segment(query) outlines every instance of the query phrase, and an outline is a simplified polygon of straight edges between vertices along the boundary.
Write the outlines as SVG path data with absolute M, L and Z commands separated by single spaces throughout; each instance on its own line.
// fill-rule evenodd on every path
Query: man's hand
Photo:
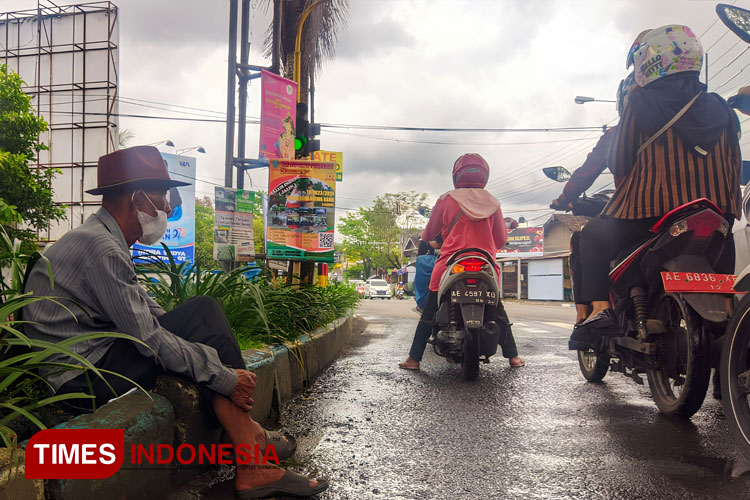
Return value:
M 252 397 L 256 384 L 256 374 L 247 370 L 235 369 L 238 377 L 236 385 L 229 398 L 235 405 L 246 411 L 250 411 L 254 403 Z
M 433 249 L 438 249 L 442 246 L 435 240 L 431 240 L 430 239 L 429 244 Z
M 553 201 L 550 205 L 550 208 L 563 211 L 571 211 L 573 208 L 572 203 L 568 203 L 567 206 L 562 205 L 559 198 L 554 200 Z

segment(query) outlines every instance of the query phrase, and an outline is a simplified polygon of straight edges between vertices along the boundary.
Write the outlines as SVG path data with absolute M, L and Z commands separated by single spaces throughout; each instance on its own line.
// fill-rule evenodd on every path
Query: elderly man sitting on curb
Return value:
M 54 290 L 50 285 L 46 264 L 39 263 L 31 271 L 25 290 L 34 294 L 69 299 L 85 310 L 75 315 L 48 300 L 26 306 L 24 319 L 32 322 L 25 326 L 32 338 L 55 342 L 86 333 L 108 331 L 129 334 L 141 340 L 151 348 L 123 339 L 99 339 L 75 344 L 75 350 L 99 368 L 121 374 L 148 389 L 153 388 L 158 374 L 166 371 L 186 377 L 200 385 L 201 398 L 236 447 L 242 444 L 254 449 L 257 443 L 262 451 L 271 443 L 280 459 L 289 458 L 297 447 L 293 437 L 266 431 L 249 417 L 255 385 L 255 374 L 247 370 L 237 341 L 219 304 L 210 297 L 196 297 L 167 313 L 149 297 L 137 280 L 128 248 L 137 240 L 145 244 L 154 244 L 164 236 L 170 208 L 165 195 L 170 188 L 188 184 L 170 179 L 165 162 L 155 147 L 138 146 L 117 151 L 100 158 L 98 164 L 98 187 L 87 192 L 102 196 L 102 208 L 82 225 L 66 234 L 45 252 L 54 272 Z M 308 496 L 323 491 L 328 485 L 325 480 L 318 481 L 275 466 L 237 467 L 235 486 L 240 498 L 263 498 L 269 496 Z M 77 371 L 68 371 L 49 378 L 58 393 L 88 392 L 88 379 Z M 92 377 L 91 381 L 98 406 L 114 396 L 103 380 Z M 131 383 L 113 375 L 104 375 L 117 393 L 122 394 L 133 387 Z

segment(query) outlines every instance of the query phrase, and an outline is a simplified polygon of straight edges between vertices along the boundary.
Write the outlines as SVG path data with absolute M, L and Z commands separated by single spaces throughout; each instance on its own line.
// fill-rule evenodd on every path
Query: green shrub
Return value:
M 296 341 L 297 337 L 330 323 L 354 310 L 360 298 L 352 287 L 342 284 L 337 284 L 326 287 L 293 285 L 284 284 L 283 280 L 261 275 L 249 282 L 243 274 L 249 269 L 244 266 L 231 271 L 203 271 L 186 263 L 177 264 L 165 246 L 169 261 L 164 262 L 156 258 L 146 258 L 147 264 L 138 268 L 140 280 L 154 299 L 167 311 L 195 296 L 204 295 L 213 297 L 222 304 L 230 324 L 238 339 L 241 348 L 258 347 L 264 344 L 279 344 Z

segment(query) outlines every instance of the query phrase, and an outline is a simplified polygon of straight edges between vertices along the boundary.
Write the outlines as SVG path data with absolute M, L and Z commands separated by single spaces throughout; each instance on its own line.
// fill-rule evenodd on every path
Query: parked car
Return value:
M 365 289 L 365 298 L 373 299 L 377 298 L 385 300 L 386 299 L 390 300 L 392 295 L 391 289 L 385 280 L 379 279 L 371 279 L 367 281 Z

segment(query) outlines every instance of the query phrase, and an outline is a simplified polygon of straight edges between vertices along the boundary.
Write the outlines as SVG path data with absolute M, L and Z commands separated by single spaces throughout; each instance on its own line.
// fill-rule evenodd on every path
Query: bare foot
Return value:
M 519 356 L 516 356 L 509 359 L 509 363 L 511 367 L 516 368 L 525 366 L 525 360 Z
M 419 361 L 417 361 L 410 357 L 408 357 L 407 360 L 399 364 L 398 366 L 403 369 L 415 371 L 419 370 L 420 366 L 420 365 Z
M 285 473 L 285 469 L 276 466 L 271 464 L 261 465 L 251 465 L 241 465 L 236 468 L 235 489 L 239 491 L 249 489 L 255 488 L 275 482 L 282 478 Z M 310 479 L 309 482 L 310 487 L 315 487 L 319 482 L 315 479 Z

